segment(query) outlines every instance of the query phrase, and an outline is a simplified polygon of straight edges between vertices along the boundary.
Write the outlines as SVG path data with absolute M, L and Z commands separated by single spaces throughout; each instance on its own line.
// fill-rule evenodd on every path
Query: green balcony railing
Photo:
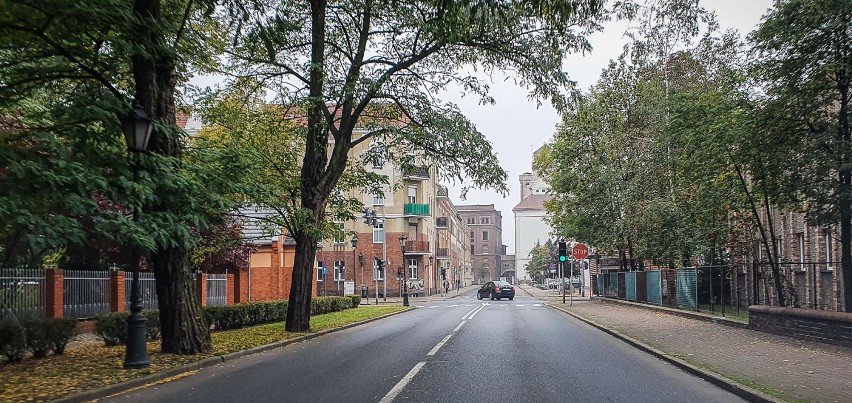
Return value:
M 404 215 L 430 215 L 429 205 L 427 204 L 406 203 L 404 206 Z

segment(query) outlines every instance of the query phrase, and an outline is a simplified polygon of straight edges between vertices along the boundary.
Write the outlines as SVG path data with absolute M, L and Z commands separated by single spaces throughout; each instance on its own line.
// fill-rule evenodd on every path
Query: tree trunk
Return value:
M 308 123 L 305 154 L 301 171 L 301 207 L 304 212 L 310 212 L 313 216 L 291 229 L 297 244 L 285 327 L 286 331 L 297 332 L 309 331 L 310 325 L 310 303 L 312 295 L 312 280 L 317 243 L 320 239 L 319 230 L 322 225 L 327 196 L 336 182 L 335 178 L 323 177 L 328 164 L 327 155 L 328 139 L 324 119 L 325 100 L 323 98 L 324 76 L 324 61 L 326 0 L 313 0 L 311 4 L 312 43 L 309 99 L 307 107 Z
M 846 74 L 848 70 L 839 70 L 837 80 L 840 100 L 838 132 L 843 148 L 842 159 L 838 175 L 840 180 L 839 199 L 841 249 L 841 276 L 843 291 L 843 311 L 852 313 L 852 172 L 849 168 L 849 162 L 852 158 L 849 154 L 849 147 L 852 142 L 852 133 L 849 126 L 849 112 L 850 92 L 849 83 L 850 77 Z
M 309 239 L 309 236 L 299 237 L 296 247 L 292 280 L 290 293 L 288 303 L 285 330 L 292 332 L 303 332 L 310 330 L 310 308 L 313 289 L 314 262 L 316 259 L 316 250 L 317 238 Z
M 180 138 L 176 133 L 176 109 L 174 96 L 177 80 L 174 56 L 161 33 L 152 32 L 150 20 L 161 21 L 161 5 L 159 0 L 135 0 L 134 9 L 138 22 L 133 36 L 138 42 L 139 51 L 132 56 L 132 63 L 136 101 L 141 105 L 150 118 L 165 126 L 165 130 L 155 127 L 148 147 L 152 152 L 177 159 L 181 156 Z M 204 322 L 194 288 L 191 270 L 188 264 L 188 254 L 185 245 L 164 245 L 160 244 L 150 254 L 155 275 L 161 323 L 162 340 L 161 349 L 163 353 L 192 354 L 211 351 L 209 329 Z M 169 211 L 175 206 L 159 205 L 149 208 L 154 211 Z
M 161 351 L 167 353 L 189 355 L 211 351 L 211 342 L 209 330 L 203 319 L 201 308 L 198 299 L 193 274 L 187 266 L 188 255 L 185 248 L 169 248 L 152 255 L 152 259 L 156 280 L 162 338 Z

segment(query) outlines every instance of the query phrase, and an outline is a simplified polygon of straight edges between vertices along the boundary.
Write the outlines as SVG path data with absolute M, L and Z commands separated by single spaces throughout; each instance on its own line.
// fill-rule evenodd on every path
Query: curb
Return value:
M 744 385 L 735 382 L 718 374 L 702 369 L 683 360 L 669 355 L 663 351 L 659 350 L 633 338 L 586 318 L 574 313 L 556 306 L 547 303 L 546 306 L 569 315 L 611 335 L 638 349 L 650 354 L 679 368 L 691 374 L 706 380 L 721 388 L 747 400 L 751 402 L 774 403 L 783 403 L 784 401 L 768 395 L 762 392 Z
M 391 313 L 362 321 L 299 336 L 294 338 L 214 357 L 207 358 L 187 364 L 117 384 L 109 385 L 57 399 L 52 401 L 57 403 L 86 402 L 98 400 L 122 393 L 129 390 L 188 372 L 198 370 L 234 360 L 242 357 L 272 350 L 293 344 L 309 340 L 332 333 L 358 326 L 417 309 L 413 307 L 408 310 Z

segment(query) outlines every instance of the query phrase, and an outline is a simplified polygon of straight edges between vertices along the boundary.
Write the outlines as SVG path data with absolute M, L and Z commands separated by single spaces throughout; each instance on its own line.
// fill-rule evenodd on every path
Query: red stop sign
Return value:
M 578 260 L 582 260 L 586 258 L 587 257 L 589 252 L 587 247 L 583 244 L 579 243 L 573 246 L 572 252 L 574 259 Z

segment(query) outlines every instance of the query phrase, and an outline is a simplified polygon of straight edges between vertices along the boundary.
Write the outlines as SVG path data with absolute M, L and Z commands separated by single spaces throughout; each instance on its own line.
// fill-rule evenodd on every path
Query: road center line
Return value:
M 480 312 L 481 310 L 485 308 L 486 305 L 483 304 L 475 310 L 476 311 L 472 313 L 468 319 L 468 320 L 472 320 L 476 314 Z
M 473 312 L 474 311 L 480 307 L 475 307 L 477 308 L 474 308 L 470 311 L 465 314 L 461 319 L 461 320 L 465 320 L 468 316 L 469 314 L 470 316 Z
M 449 334 L 443 339 L 431 350 L 427 354 L 427 356 L 432 356 L 451 338 L 452 334 Z
M 422 368 L 427 362 L 420 362 L 414 366 L 388 393 L 379 403 L 388 403 L 392 402 L 395 398 L 402 390 L 413 378 Z
M 466 322 L 465 320 L 462 320 L 460 324 L 453 330 L 453 332 L 457 332 Z

